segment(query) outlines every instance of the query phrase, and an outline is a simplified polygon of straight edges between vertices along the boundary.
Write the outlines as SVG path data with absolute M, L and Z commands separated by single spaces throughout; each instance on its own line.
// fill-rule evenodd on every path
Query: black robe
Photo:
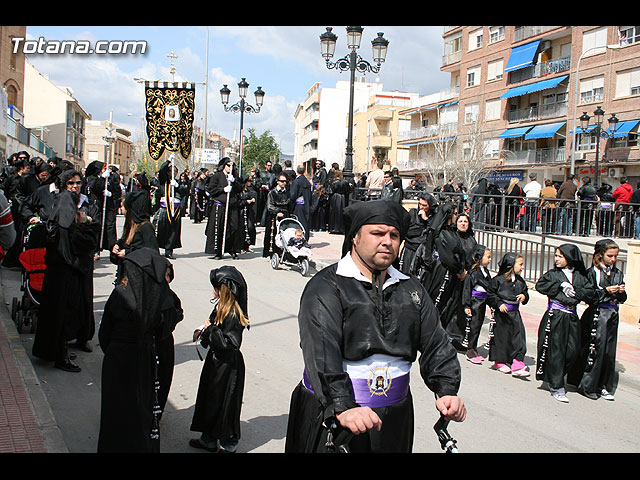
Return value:
M 580 321 L 581 328 L 580 353 L 574 368 L 569 371 L 567 381 L 585 392 L 599 394 L 601 389 L 605 388 L 608 392 L 614 392 L 617 382 L 615 364 L 619 318 L 619 305 L 625 302 L 627 298 L 627 292 L 610 293 L 605 290 L 607 286 L 624 284 L 624 274 L 614 265 L 608 275 L 601 269 L 598 283 L 596 272 L 597 267 L 593 266 L 587 272 L 587 279 L 594 288 L 595 294 L 588 300 L 589 306 L 582 315 Z
M 141 254 L 153 260 L 157 268 L 151 266 L 153 276 L 129 269 L 130 262 L 125 262 L 125 273 L 129 279 L 128 285 L 120 284 L 115 287 L 106 303 L 98 334 L 100 346 L 104 353 L 101 382 L 101 409 L 98 453 L 144 453 L 159 452 L 159 420 L 166 404 L 172 380 L 174 365 L 174 350 L 173 333 L 176 324 L 183 319 L 183 313 L 179 299 L 164 280 L 164 270 L 169 263 L 157 254 L 152 256 L 149 249 L 141 249 L 131 255 Z M 143 287 L 140 277 L 149 276 Z
M 182 218 L 181 211 L 182 198 L 188 194 L 188 187 L 183 183 L 178 183 L 178 186 L 173 188 L 173 197 L 171 193 L 171 184 L 172 178 L 170 170 L 170 162 L 166 160 L 160 168 L 158 177 L 161 194 L 161 205 L 158 213 L 156 233 L 158 246 L 167 250 L 172 250 L 182 247 L 181 240 L 181 222 Z
M 94 204 L 97 209 L 98 215 L 95 219 L 98 223 L 103 223 L 104 227 L 102 235 L 102 243 L 98 248 L 111 251 L 117 240 L 116 221 L 117 212 L 122 194 L 122 190 L 119 183 L 120 176 L 113 173 L 106 179 L 99 175 L 90 175 L 86 177 L 87 187 L 87 191 L 90 203 Z M 111 195 L 106 197 L 106 204 L 105 201 L 105 182 L 107 190 Z M 104 211 L 104 222 L 102 220 L 103 209 Z
M 486 313 L 489 284 L 491 280 L 491 276 L 488 270 L 482 266 L 477 269 L 471 270 L 464 279 L 461 300 L 461 304 L 463 308 L 469 308 L 471 311 L 471 316 L 466 318 L 461 341 L 461 344 L 464 348 L 476 350 L 479 337 Z M 462 320 L 459 317 L 458 324 Z M 481 292 L 484 288 L 484 294 Z
M 538 330 L 536 379 L 547 382 L 551 388 L 557 389 L 565 386 L 564 376 L 575 364 L 578 359 L 580 346 L 580 325 L 577 313 L 571 313 L 555 308 L 548 308 L 541 319 Z M 536 283 L 536 291 L 548 297 L 549 303 L 556 302 L 573 310 L 582 301 L 588 302 L 595 294 L 594 288 L 585 275 L 574 269 L 571 283 L 561 269 L 555 267 L 543 275 Z M 575 291 L 575 297 L 565 296 L 561 285 L 564 281 L 572 284 Z
M 425 220 L 420 216 L 418 208 L 413 208 L 409 210 L 410 220 L 409 229 L 405 238 L 402 250 L 396 262 L 396 267 L 403 273 L 408 275 L 411 271 L 411 267 L 418 248 L 420 244 L 426 241 L 427 229 L 428 229 L 430 217 Z
M 291 182 L 290 189 L 290 196 L 293 207 L 293 213 L 304 228 L 304 236 L 307 241 L 310 236 L 310 211 L 312 198 L 311 195 L 311 184 L 307 178 L 303 175 L 299 175 Z
M 284 189 L 280 192 L 277 188 L 270 191 L 267 197 L 267 203 L 265 209 L 267 211 L 264 235 L 264 239 L 262 257 L 270 257 L 272 253 L 277 252 L 280 250 L 275 244 L 275 240 L 277 232 L 278 213 L 282 213 L 284 218 L 289 215 L 291 201 L 288 190 Z
M 210 317 L 211 324 L 201 334 L 201 344 L 208 350 L 201 373 L 190 430 L 205 433 L 211 437 L 220 440 L 221 444 L 230 443 L 237 443 L 241 436 L 240 425 L 240 417 L 243 397 L 245 376 L 245 366 L 243 356 L 240 350 L 244 327 L 234 314 L 229 315 L 219 326 L 213 324 L 217 312 L 215 308 Z
M 446 304 L 443 309 L 442 318 L 446 327 L 447 331 L 454 342 L 454 346 L 459 349 L 463 348 L 461 344 L 464 334 L 467 322 L 462 301 L 461 300 L 464 280 L 459 280 L 456 275 L 454 283 L 455 287 L 453 287 Z M 471 268 L 473 263 L 471 257 L 477 245 L 473 232 L 470 230 L 464 235 L 460 235 L 458 232 L 464 253 L 464 269 L 468 272 Z
M 350 190 L 349 183 L 345 180 L 336 180 L 331 183 L 333 193 L 330 196 L 328 206 L 328 211 L 327 224 L 329 232 L 335 234 L 344 234 L 345 232 L 342 213 L 344 209 L 348 204 L 347 198 Z
M 504 274 L 498 274 L 490 280 L 488 292 L 487 304 L 494 309 L 495 323 L 493 330 L 493 335 L 489 343 L 489 360 L 499 363 L 511 364 L 514 359 L 523 362 L 526 352 L 526 332 L 519 309 L 521 305 L 526 305 L 529 300 L 528 288 L 524 279 L 519 275 L 514 275 L 514 280 L 505 278 Z M 503 313 L 498 308 L 503 304 L 517 305 L 514 310 Z M 522 303 L 517 302 L 516 297 L 522 293 L 526 297 Z
M 208 219 L 205 231 L 206 236 L 205 253 L 219 257 L 226 253 L 236 254 L 242 250 L 244 239 L 244 234 L 240 219 L 240 203 L 239 199 L 242 188 L 241 182 L 236 175 L 230 183 L 223 171 L 216 171 L 207 183 L 208 199 Z M 232 188 L 228 195 L 224 190 L 229 184 Z M 223 234 L 224 236 L 224 252 L 222 251 L 223 245 Z M 229 200 L 227 209 L 227 197 Z
M 92 289 L 93 253 L 98 248 L 100 224 L 94 220 L 83 224 L 75 223 L 78 197 L 69 191 L 63 191 L 56 195 L 47 227 L 48 232 L 45 257 L 46 269 L 44 277 L 39 314 L 32 351 L 34 356 L 51 361 L 62 360 L 66 352 L 66 342 L 75 339 L 81 343 L 91 338 L 95 332 L 95 325 L 93 315 L 93 293 Z
M 413 276 L 387 283 L 380 298 L 370 282 L 337 274 L 338 263 L 321 270 L 308 282 L 301 297 L 298 319 L 305 372 L 314 394 L 301 381 L 292 394 L 286 440 L 285 452 L 325 452 L 326 432 L 323 422 L 329 425 L 337 413 L 358 406 L 349 374 L 344 371 L 343 361 L 357 362 L 376 354 L 388 355 L 412 363 L 418 359 L 421 375 L 427 387 L 437 395 L 456 395 L 460 384 L 460 366 L 456 354 L 439 322 L 437 313 L 425 290 Z M 412 396 L 409 390 L 407 396 L 393 405 L 373 408 L 385 425 L 379 433 L 374 429 L 352 438 L 350 446 L 352 452 L 411 452 L 414 428 Z
M 318 194 L 317 191 L 313 191 L 311 203 L 311 231 L 323 231 L 327 229 L 326 210 L 329 198 L 326 193 Z
M 240 195 L 240 220 L 243 237 L 242 244 L 242 250 L 248 250 L 251 245 L 255 245 L 256 235 L 256 211 L 255 207 L 257 199 L 257 193 L 252 187 L 243 191 Z M 253 202 L 249 202 L 247 201 L 253 200 Z

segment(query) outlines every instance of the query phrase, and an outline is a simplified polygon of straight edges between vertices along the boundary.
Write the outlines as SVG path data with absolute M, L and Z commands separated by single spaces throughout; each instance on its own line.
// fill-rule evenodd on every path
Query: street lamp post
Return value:
M 603 48 L 613 50 L 621 48 L 619 44 L 613 44 L 602 47 L 593 47 L 586 50 L 582 53 L 578 60 L 575 76 L 574 99 L 574 103 L 573 122 L 574 126 L 573 131 L 573 145 L 571 158 L 570 171 L 571 175 L 575 173 L 575 165 L 576 143 L 577 134 L 576 130 L 577 116 L 578 94 L 579 90 L 579 76 L 580 64 L 584 56 L 591 51 L 601 49 Z
M 240 101 L 230 106 L 228 106 L 231 91 L 226 84 L 220 90 L 221 100 L 225 111 L 228 112 L 230 111 L 235 113 L 240 112 L 240 148 L 239 173 L 242 176 L 242 163 L 243 141 L 243 131 L 244 113 L 259 113 L 263 103 L 265 93 L 259 85 L 258 89 L 254 92 L 256 103 L 255 107 L 245 102 L 249 85 L 244 77 L 238 84 Z
M 359 26 L 346 26 L 347 42 L 350 53 L 334 62 L 330 61 L 335 51 L 337 35 L 332 32 L 332 27 L 326 27 L 326 32 L 320 35 L 321 47 L 321 54 L 325 59 L 327 68 L 342 71 L 350 70 L 350 91 L 348 117 L 348 126 L 347 143 L 343 176 L 349 183 L 353 183 L 353 143 L 354 87 L 356 70 L 361 73 L 371 72 L 376 73 L 380 72 L 381 65 L 385 60 L 389 41 L 384 38 L 382 32 L 372 41 L 373 57 L 376 66 L 372 65 L 358 55 L 356 51 L 360 48 L 360 44 L 363 28 Z
M 614 113 L 608 120 L 609 124 L 610 134 L 602 130 L 602 125 L 605 113 L 599 105 L 594 112 L 595 120 L 595 127 L 593 128 L 596 138 L 595 174 L 595 186 L 597 190 L 600 186 L 599 177 L 599 163 L 600 143 L 601 137 L 609 138 L 613 138 L 617 128 L 618 120 Z M 583 131 L 586 131 L 591 117 L 584 111 L 583 114 L 580 118 L 581 126 Z

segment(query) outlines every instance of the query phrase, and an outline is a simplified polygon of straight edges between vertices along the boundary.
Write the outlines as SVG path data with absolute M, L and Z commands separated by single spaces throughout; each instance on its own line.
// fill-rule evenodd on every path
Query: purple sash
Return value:
M 299 205 L 304 205 L 305 203 L 304 198 L 302 197 L 298 197 L 296 200 L 296 204 Z
M 473 289 L 471 293 L 472 297 L 477 298 L 485 299 L 488 295 L 486 291 L 477 290 Z
M 618 308 L 618 304 L 606 303 L 602 303 L 598 304 L 599 309 L 600 308 L 616 309 Z
M 576 307 L 569 307 L 556 301 L 551 300 L 548 304 L 548 309 L 554 309 L 562 311 L 566 313 L 576 314 Z
M 160 206 L 163 208 L 167 208 L 167 203 L 165 198 L 163 197 L 160 202 Z M 174 206 L 180 205 L 182 201 L 175 199 L 173 201 Z
M 515 304 L 511 303 L 503 302 L 509 312 L 519 310 L 519 304 L 517 303 Z
M 403 400 L 409 392 L 410 376 L 407 372 L 407 374 L 395 377 L 391 380 L 386 388 L 381 387 L 375 388 L 370 384 L 369 379 L 361 379 L 357 378 L 351 380 L 354 392 L 354 399 L 357 404 L 361 406 L 367 406 L 371 408 L 391 406 Z M 303 373 L 303 384 L 307 390 L 314 394 L 306 369 Z

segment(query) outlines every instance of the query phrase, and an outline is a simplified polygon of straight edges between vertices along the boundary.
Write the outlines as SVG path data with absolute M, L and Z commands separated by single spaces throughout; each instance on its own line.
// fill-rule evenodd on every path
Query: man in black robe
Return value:
M 408 275 L 411 271 L 411 267 L 419 245 L 425 242 L 430 221 L 434 214 L 437 204 L 435 198 L 430 194 L 426 192 L 422 192 L 418 198 L 418 208 L 413 208 L 408 211 L 410 218 L 409 226 L 406 238 L 405 237 L 403 248 L 401 253 L 396 261 L 396 267 L 403 273 Z
M 188 186 L 183 183 L 178 183 L 178 170 L 172 160 L 168 160 L 163 163 L 158 172 L 158 178 L 162 195 L 160 202 L 160 209 L 158 213 L 157 226 L 157 236 L 158 246 L 165 249 L 165 257 L 171 259 L 175 258 L 173 254 L 174 250 L 182 247 L 181 240 L 182 198 L 188 195 Z
M 305 240 L 309 240 L 310 219 L 311 195 L 311 184 L 304 174 L 305 173 L 305 169 L 304 165 L 300 165 L 296 168 L 297 176 L 290 185 L 290 196 L 293 207 L 293 213 L 304 228 L 304 236 Z
M 353 452 L 411 452 L 414 432 L 412 396 L 409 387 L 409 372 L 420 351 L 420 371 L 426 386 L 436 394 L 436 408 L 447 420 L 464 421 L 467 409 L 457 394 L 461 379 L 460 367 L 456 353 L 439 321 L 437 313 L 425 289 L 416 278 L 404 275 L 392 266 L 408 227 L 408 214 L 400 204 L 386 200 L 355 203 L 345 210 L 346 233 L 343 248 L 343 258 L 337 263 L 322 270 L 309 281 L 302 294 L 298 318 L 302 350 L 305 368 L 303 378 L 292 394 L 285 452 L 327 452 L 327 439 L 336 437 L 341 430 L 347 430 L 354 434 L 349 447 Z
M 242 190 L 242 184 L 233 163 L 229 157 L 224 157 L 219 163 L 217 170 L 207 184 L 209 210 L 207 226 L 205 230 L 206 236 L 205 253 L 212 255 L 217 259 L 221 259 L 225 253 L 230 253 L 233 258 L 237 258 L 238 253 L 242 250 L 244 235 L 240 221 L 240 206 L 239 197 Z
M 98 207 L 99 216 L 95 220 L 103 225 L 103 229 L 101 239 L 102 243 L 98 245 L 98 250 L 103 249 L 110 252 L 117 241 L 116 218 L 122 192 L 120 185 L 120 178 L 118 174 L 110 170 L 105 162 L 95 161 L 88 165 L 85 171 L 85 175 L 87 186 L 87 194 L 91 203 Z
M 276 181 L 277 185 L 272 189 L 269 192 L 265 209 L 266 215 L 262 257 L 266 258 L 271 257 L 272 253 L 278 249 L 275 243 L 275 239 L 277 231 L 277 222 L 289 215 L 291 201 L 287 187 L 287 180 L 285 175 L 281 173 L 278 176 Z

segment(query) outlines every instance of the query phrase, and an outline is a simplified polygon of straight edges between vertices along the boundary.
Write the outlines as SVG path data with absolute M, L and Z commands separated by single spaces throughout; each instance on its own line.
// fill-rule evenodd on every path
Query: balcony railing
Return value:
M 563 163 L 565 160 L 565 148 L 543 148 L 541 149 L 523 151 L 502 151 L 501 153 L 505 159 L 505 165 L 545 164 L 550 163 Z
M 522 40 L 545 32 L 553 30 L 561 27 L 557 26 L 522 26 L 514 29 L 514 42 L 518 42 Z
M 461 60 L 462 52 L 460 51 L 456 51 L 458 52 L 450 53 L 452 54 L 443 55 L 442 62 L 442 66 L 444 66 L 452 64 L 457 62 Z
M 509 112 L 508 119 L 509 123 L 534 121 L 556 117 L 560 117 L 567 116 L 568 112 L 568 107 L 567 102 L 544 105 L 540 105 L 512 111 Z
M 509 75 L 509 83 L 512 84 L 521 82 L 532 78 L 536 78 L 569 70 L 571 62 L 571 57 L 568 56 L 544 62 L 524 68 L 512 71 Z
M 421 138 L 431 137 L 439 135 L 449 135 L 457 133 L 457 122 L 452 122 L 439 125 L 434 125 L 426 126 L 399 133 L 398 138 L 399 141 L 411 140 Z

